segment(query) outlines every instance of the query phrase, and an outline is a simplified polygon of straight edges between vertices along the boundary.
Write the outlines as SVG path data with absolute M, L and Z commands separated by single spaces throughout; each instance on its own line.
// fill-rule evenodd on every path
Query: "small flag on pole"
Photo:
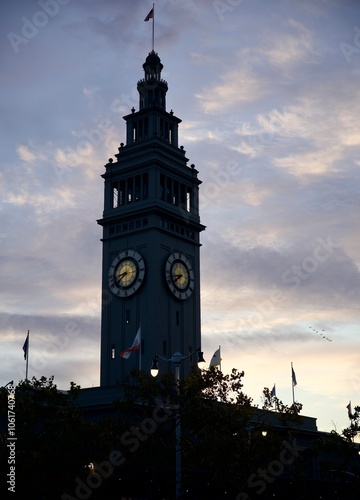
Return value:
M 350 420 L 352 416 L 351 405 L 351 400 L 348 405 L 346 407 L 348 411 L 348 416 Z
M 294 388 L 297 384 L 296 376 L 293 367 L 292 370 L 292 382 Z
M 22 348 L 24 352 L 24 360 L 26 360 L 28 355 L 29 341 L 29 332 L 28 330 L 27 336 Z
M 273 389 L 272 387 L 271 394 L 270 392 L 271 397 L 276 397 L 276 387 L 274 383 Z
M 131 347 L 120 352 L 120 356 L 126 359 L 128 359 L 133 351 L 137 350 L 140 348 L 141 340 L 141 326 L 140 326 L 137 333 L 135 338 Z
M 214 354 L 210 362 L 209 367 L 209 368 L 215 366 L 219 366 L 221 365 L 221 361 L 222 359 L 220 353 L 220 346 L 214 353 Z
M 147 22 L 151 19 L 155 18 L 154 17 L 154 9 L 153 7 L 145 18 L 144 21 Z

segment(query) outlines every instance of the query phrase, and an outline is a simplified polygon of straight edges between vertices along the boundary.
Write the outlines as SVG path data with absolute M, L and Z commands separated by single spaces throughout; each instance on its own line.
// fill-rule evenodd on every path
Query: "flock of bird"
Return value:
M 320 331 L 316 329 L 311 326 L 308 327 L 313 330 L 315 332 L 319 334 L 322 338 L 327 340 L 331 342 L 333 341 L 322 333 L 323 332 L 325 332 L 325 330 L 322 330 Z

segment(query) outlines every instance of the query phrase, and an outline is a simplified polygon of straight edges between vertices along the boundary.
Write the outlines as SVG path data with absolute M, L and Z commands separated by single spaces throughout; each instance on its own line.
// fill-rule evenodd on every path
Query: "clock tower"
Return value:
M 98 222 L 103 228 L 101 352 L 101 387 L 128 382 L 132 368 L 140 368 L 150 372 L 152 360 L 155 354 L 169 359 L 177 351 L 185 356 L 201 346 L 200 321 L 200 232 L 206 228 L 200 223 L 198 194 L 200 182 L 194 165 L 189 166 L 183 146 L 178 147 L 178 127 L 181 120 L 166 109 L 167 82 L 161 78 L 162 64 L 158 54 L 151 51 L 143 64 L 144 76 L 137 84 L 139 95 L 139 111 L 133 110 L 123 118 L 126 122 L 126 144 L 121 143 L 115 160 L 110 159 L 105 166 L 104 181 L 104 206 L 103 217 Z M 140 348 L 131 352 L 127 359 L 120 356 L 120 352 L 131 347 L 139 330 L 141 334 Z M 197 360 L 195 354 L 193 359 L 183 363 L 182 369 L 185 375 Z M 172 368 L 164 363 L 160 366 L 163 371 Z

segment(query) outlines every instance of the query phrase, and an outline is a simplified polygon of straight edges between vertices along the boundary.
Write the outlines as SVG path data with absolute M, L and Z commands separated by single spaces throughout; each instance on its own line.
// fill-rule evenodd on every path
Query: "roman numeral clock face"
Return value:
M 109 269 L 108 280 L 110 290 L 116 295 L 120 297 L 128 297 L 135 293 L 141 285 L 144 279 L 145 271 L 145 263 L 143 258 L 139 253 L 134 250 L 124 250 L 114 258 Z
M 166 281 L 172 293 L 179 299 L 183 300 L 188 298 L 192 294 L 194 287 L 194 272 L 190 262 L 185 255 L 179 252 L 175 252 L 168 257 L 165 266 L 165 273 Z

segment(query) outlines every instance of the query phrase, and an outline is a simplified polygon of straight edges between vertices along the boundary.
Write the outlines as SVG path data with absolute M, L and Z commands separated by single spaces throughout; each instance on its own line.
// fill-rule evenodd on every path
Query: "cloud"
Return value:
M 255 125 L 252 130 L 243 126 L 239 126 L 236 131 L 242 139 L 236 150 L 249 157 L 262 156 L 271 151 L 273 164 L 285 169 L 303 182 L 309 183 L 313 182 L 312 176 L 322 176 L 337 172 L 343 171 L 348 162 L 354 164 L 356 157 L 355 149 L 360 143 L 360 135 L 356 132 L 360 125 L 358 116 L 360 111 L 357 98 L 358 90 L 350 87 L 348 95 L 342 96 L 333 104 L 333 95 L 334 89 L 331 84 L 323 88 L 321 93 L 315 88 L 309 91 L 307 96 L 299 97 L 297 103 L 286 106 L 281 110 L 273 108 L 270 112 L 257 115 Z M 355 103 L 350 107 L 350 101 Z M 290 148 L 292 153 L 288 154 Z
M 246 248 L 242 240 L 242 232 L 233 228 L 231 238 L 217 233 L 216 242 L 206 240 L 207 253 L 203 255 L 202 269 L 211 269 L 211 274 L 203 272 L 203 294 L 209 297 L 213 292 L 217 299 L 221 296 L 222 307 L 231 315 L 233 311 L 251 317 L 252 311 L 256 310 L 261 313 L 262 307 L 268 311 L 262 315 L 265 320 L 290 307 L 296 310 L 303 308 L 312 308 L 314 304 L 327 310 L 333 307 L 345 311 L 355 306 L 360 298 L 360 271 L 352 258 L 329 237 L 318 236 L 312 241 L 303 240 L 285 249 L 256 245 Z M 220 261 L 215 248 L 222 248 Z
M 308 151 L 304 153 L 290 155 L 286 157 L 274 159 L 274 163 L 281 168 L 285 168 L 294 175 L 303 179 L 303 181 L 307 183 L 312 181 L 309 177 L 313 175 L 318 176 L 335 169 L 339 161 L 342 157 L 342 151 L 337 145 L 327 150 L 322 150 Z
M 320 55 L 314 48 L 313 36 L 310 31 L 302 23 L 290 18 L 285 24 L 285 29 L 287 25 L 292 33 L 281 33 L 275 38 L 273 32 L 269 38 L 269 44 L 261 51 L 262 59 L 269 59 L 269 63 L 282 69 L 288 74 L 289 66 L 305 62 L 316 61 L 315 57 Z
M 36 158 L 36 156 L 24 145 L 20 145 L 17 150 L 18 153 L 21 159 L 26 162 L 33 163 Z
M 25 378 L 25 365 L 22 348 L 28 329 L 30 333 L 29 376 L 55 376 L 55 382 L 62 388 L 67 388 L 70 380 L 73 380 L 84 387 L 99 384 L 99 337 L 100 325 L 98 317 L 71 315 L 24 315 L 0 313 L 0 324 L 4 341 L 8 345 L 8 350 L 3 352 L 3 377 L 16 380 Z
M 242 70 L 231 70 L 224 74 L 221 78 L 222 83 L 216 85 L 204 91 L 200 94 L 196 94 L 196 97 L 199 101 L 201 107 L 206 114 L 212 114 L 220 112 L 226 112 L 229 108 L 256 100 L 264 96 L 267 92 L 266 84 L 258 79 L 255 74 Z

